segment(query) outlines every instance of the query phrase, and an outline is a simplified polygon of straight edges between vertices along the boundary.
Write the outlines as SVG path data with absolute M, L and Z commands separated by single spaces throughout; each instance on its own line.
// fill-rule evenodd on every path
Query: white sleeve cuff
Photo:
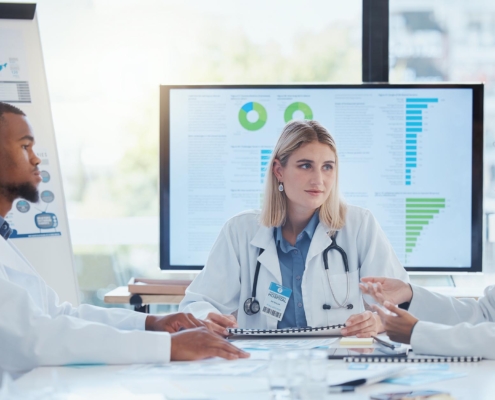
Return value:
M 147 318 L 150 314 L 138 312 L 135 312 L 135 328 L 133 329 L 140 330 L 145 330 L 146 320 Z
M 147 331 L 142 333 L 142 335 L 135 343 L 135 359 L 134 363 L 166 363 L 170 362 L 171 356 L 171 335 L 167 332 L 161 332 Z

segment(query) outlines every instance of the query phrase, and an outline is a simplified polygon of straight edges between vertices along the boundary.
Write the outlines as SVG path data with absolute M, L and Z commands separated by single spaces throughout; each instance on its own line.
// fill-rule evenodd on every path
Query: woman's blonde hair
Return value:
M 266 226 L 271 227 L 276 227 L 284 224 L 286 220 L 287 210 L 287 198 L 285 191 L 281 192 L 278 189 L 279 184 L 273 172 L 274 162 L 277 158 L 284 168 L 287 164 L 288 160 L 294 151 L 298 149 L 301 145 L 317 141 L 320 143 L 327 144 L 335 154 L 335 181 L 330 194 L 326 201 L 321 206 L 319 212 L 320 221 L 330 228 L 330 236 L 345 225 L 346 207 L 345 203 L 341 200 L 338 187 L 338 176 L 339 166 L 337 150 L 335 142 L 332 136 L 321 124 L 316 121 L 307 120 L 305 121 L 293 121 L 288 123 L 284 128 L 273 151 L 267 176 L 263 205 L 261 213 L 261 223 Z

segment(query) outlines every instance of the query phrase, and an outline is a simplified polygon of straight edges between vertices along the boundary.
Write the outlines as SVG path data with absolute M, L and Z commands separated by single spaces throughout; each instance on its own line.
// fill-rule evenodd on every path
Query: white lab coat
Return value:
M 276 329 L 278 321 L 261 313 L 249 316 L 244 311 L 243 305 L 246 299 L 251 297 L 257 259 L 261 263 L 256 296 L 262 308 L 271 282 L 282 284 L 281 272 L 272 228 L 262 226 L 259 222 L 259 210 L 245 211 L 230 219 L 223 227 L 210 253 L 205 267 L 188 288 L 179 309 L 203 319 L 211 312 L 226 314 L 237 313 L 239 328 Z M 332 296 L 324 268 L 322 253 L 333 242 L 328 235 L 329 229 L 321 221 L 317 226 L 308 251 L 302 282 L 302 292 L 305 314 L 308 325 L 313 327 L 326 326 L 345 322 L 350 315 L 364 311 L 363 299 L 358 284 L 361 276 L 388 276 L 408 281 L 408 275 L 397 258 L 388 240 L 370 211 L 349 205 L 345 225 L 338 234 L 336 242 L 346 251 L 349 265 L 350 291 L 349 302 L 355 307 L 351 310 L 338 308 Z M 337 250 L 329 250 L 328 255 L 328 262 L 330 273 L 330 281 L 337 300 L 342 304 L 346 295 L 346 276 L 341 255 Z M 332 310 L 323 310 L 323 304 L 331 304 Z M 266 249 L 259 256 L 259 248 Z M 367 303 L 373 302 L 371 298 L 366 298 Z
M 48 366 L 81 363 L 95 363 L 114 364 L 167 362 L 170 358 L 170 334 L 144 331 L 146 315 L 123 309 L 106 309 L 89 305 L 82 305 L 76 308 L 67 303 L 59 304 L 58 296 L 45 282 L 11 242 L 0 237 L 0 371 L 19 372 L 28 370 L 38 366 Z
M 449 356 L 478 356 L 495 360 L 495 286 L 490 286 L 485 289 L 485 296 L 478 300 L 472 299 L 458 299 L 431 292 L 419 286 L 411 285 L 413 289 L 413 297 L 408 311 L 420 320 L 414 327 L 411 339 L 412 348 L 416 354 L 427 354 Z

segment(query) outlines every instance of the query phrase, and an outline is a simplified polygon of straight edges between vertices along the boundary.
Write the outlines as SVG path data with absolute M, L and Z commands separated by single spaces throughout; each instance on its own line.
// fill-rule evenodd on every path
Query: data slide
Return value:
M 285 124 L 294 119 L 314 119 L 326 127 L 336 140 L 340 163 L 339 181 L 342 197 L 348 203 L 369 209 L 378 221 L 404 266 L 427 268 L 468 268 L 471 264 L 472 111 L 473 91 L 468 88 L 241 88 L 170 89 L 170 265 L 204 265 L 210 250 L 224 223 L 242 210 L 261 208 L 265 183 L 275 144 Z

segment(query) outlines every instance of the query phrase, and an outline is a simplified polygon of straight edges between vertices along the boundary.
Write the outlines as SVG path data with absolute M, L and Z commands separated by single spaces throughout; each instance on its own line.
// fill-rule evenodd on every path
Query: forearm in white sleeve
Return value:
M 87 363 L 117 364 L 169 362 L 171 339 L 169 333 L 149 332 L 137 330 L 125 331 L 100 323 L 87 321 L 67 315 L 59 315 L 55 317 L 45 314 L 36 306 L 26 290 L 1 278 L 0 283 L 0 346 L 0 369 L 12 371 L 24 371 L 35 367 Z
M 495 286 L 489 287 L 485 290 L 485 296 L 478 301 L 474 299 L 460 299 L 431 292 L 424 288 L 416 285 L 411 285 L 413 292 L 413 296 L 408 311 L 419 319 L 423 321 L 433 322 L 446 325 L 454 325 L 465 322 L 472 324 L 477 324 L 488 321 L 494 321 L 495 313 Z
M 60 304 L 59 298 L 56 292 L 50 287 L 39 277 L 41 285 L 44 285 L 44 290 L 46 294 L 48 310 L 48 314 L 52 317 L 64 315 L 70 316 L 82 319 L 87 321 L 96 322 L 108 325 L 118 329 L 127 330 L 145 330 L 145 322 L 147 315 L 143 313 L 138 313 L 131 310 L 120 308 L 105 308 L 84 304 L 74 308 L 70 303 L 66 302 Z
M 82 304 L 78 307 L 74 307 L 69 303 L 65 302 L 61 304 L 52 303 L 50 309 L 50 316 L 55 317 L 63 315 L 75 317 L 87 321 L 105 324 L 121 330 L 144 330 L 147 314 L 121 308 L 104 308 L 86 304 Z
M 414 327 L 411 339 L 412 348 L 415 354 L 422 354 L 446 356 L 477 356 L 495 360 L 495 328 L 495 323 L 483 323 L 476 325 L 472 325 L 468 323 L 463 323 L 452 326 L 444 325 L 430 322 L 418 321 Z

